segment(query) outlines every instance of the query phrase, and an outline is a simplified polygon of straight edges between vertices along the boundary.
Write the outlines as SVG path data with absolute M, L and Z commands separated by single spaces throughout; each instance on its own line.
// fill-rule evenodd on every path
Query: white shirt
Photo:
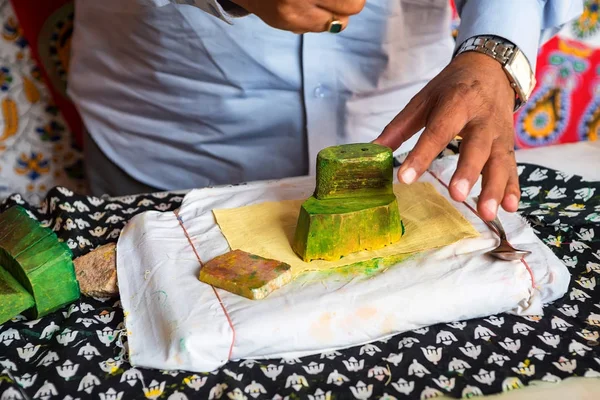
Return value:
M 364 10 L 351 19 L 348 28 L 336 36 L 328 33 L 297 35 L 271 28 L 254 15 L 234 18 L 226 13 L 216 0 L 77 0 L 71 64 L 69 74 L 69 93 L 79 110 L 90 134 L 110 159 L 136 179 L 153 187 L 169 190 L 299 175 L 313 172 L 317 152 L 327 146 L 350 142 L 372 141 L 414 95 L 450 61 L 455 45 L 451 35 L 451 11 L 448 0 L 367 0 Z M 463 21 L 457 43 L 479 34 L 491 34 L 506 38 L 519 46 L 534 64 L 541 37 L 547 37 L 582 11 L 582 0 L 456 0 Z M 409 150 L 416 141 L 416 136 L 398 151 Z

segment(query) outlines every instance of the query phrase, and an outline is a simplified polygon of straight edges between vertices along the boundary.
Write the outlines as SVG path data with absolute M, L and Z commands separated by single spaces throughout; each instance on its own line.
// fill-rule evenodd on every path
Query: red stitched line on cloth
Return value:
M 215 287 L 211 285 L 211 287 L 225 315 L 229 325 L 232 331 L 232 339 L 230 347 L 228 356 L 228 360 L 231 360 L 234 345 L 236 336 L 236 332 L 231 318 L 224 304 Z M 183 223 L 182 219 L 179 215 L 177 211 L 173 211 L 176 217 L 197 259 L 200 264 L 201 268 L 205 266 L 204 265 Z
M 490 224 L 482 218 L 474 208 L 465 201 L 461 202 L 471 211 L 483 221 L 493 232 L 499 236 L 499 232 Z M 530 267 L 523 257 L 520 261 L 524 265 L 530 276 L 532 284 L 532 288 L 535 288 L 535 282 L 534 275 Z M 432 176 L 439 182 L 449 191 L 449 186 L 430 170 L 426 171 Z

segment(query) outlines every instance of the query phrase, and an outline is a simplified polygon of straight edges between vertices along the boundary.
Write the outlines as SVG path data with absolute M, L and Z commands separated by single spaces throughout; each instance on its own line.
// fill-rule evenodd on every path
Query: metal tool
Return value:
M 500 237 L 500 243 L 498 247 L 486 253 L 498 259 L 510 261 L 520 260 L 532 253 L 529 251 L 516 249 L 509 244 L 505 231 L 497 216 L 494 220 L 489 222 L 497 231 Z

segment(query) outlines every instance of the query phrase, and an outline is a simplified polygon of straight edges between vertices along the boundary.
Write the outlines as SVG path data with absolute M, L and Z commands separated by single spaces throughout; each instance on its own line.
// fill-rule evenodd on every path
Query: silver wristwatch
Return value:
M 511 85 L 516 93 L 515 108 L 515 112 L 521 108 L 529 99 L 536 84 L 535 75 L 528 60 L 522 51 L 515 45 L 511 42 L 496 36 L 475 36 L 465 41 L 459 48 L 455 55 L 470 51 L 476 51 L 488 55 L 501 63 Z

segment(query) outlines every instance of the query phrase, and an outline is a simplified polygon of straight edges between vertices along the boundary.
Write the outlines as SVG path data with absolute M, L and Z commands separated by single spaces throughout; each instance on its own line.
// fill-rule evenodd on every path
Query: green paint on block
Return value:
M 360 276 L 367 277 L 372 277 L 380 273 L 385 271 L 390 267 L 400 263 L 415 256 L 412 254 L 399 254 L 383 257 L 379 257 L 368 260 L 357 262 L 349 265 L 317 271 L 310 271 L 305 274 L 311 278 L 322 279 L 334 277 L 338 277 L 344 279 Z
M 1 267 L 0 268 L 0 324 L 4 323 L 26 310 L 34 306 L 34 299 L 17 281 L 11 274 Z
M 401 221 L 397 202 L 395 194 L 368 197 L 320 200 L 313 196 L 303 203 L 300 213 L 292 248 L 306 262 L 318 259 L 329 260 L 336 260 L 344 256 L 358 251 L 379 249 L 400 240 L 402 234 Z
M 35 305 L 25 313 L 29 318 L 38 318 L 48 314 L 78 299 L 80 295 L 79 286 L 76 278 L 70 249 L 64 243 L 60 242 L 52 230 L 42 227 L 38 222 L 31 218 L 23 208 L 17 206 L 9 209 L 0 215 L 0 263 L 5 269 L 26 291 L 32 295 Z M 5 293 L 0 291 L 0 302 L 4 300 Z
M 358 251 L 379 249 L 400 240 L 404 232 L 393 187 L 393 154 L 391 148 L 371 143 L 358 143 L 329 147 L 320 151 L 317 157 L 316 189 L 313 196 L 304 202 L 300 211 L 298 222 L 292 246 L 295 252 L 306 262 L 318 259 L 335 260 Z
M 352 144 L 329 147 L 321 150 L 317 156 L 317 166 L 316 187 L 314 196 L 318 199 L 367 197 L 377 195 L 388 195 L 393 194 L 393 154 L 390 148 L 375 144 L 369 143 L 365 144 Z

